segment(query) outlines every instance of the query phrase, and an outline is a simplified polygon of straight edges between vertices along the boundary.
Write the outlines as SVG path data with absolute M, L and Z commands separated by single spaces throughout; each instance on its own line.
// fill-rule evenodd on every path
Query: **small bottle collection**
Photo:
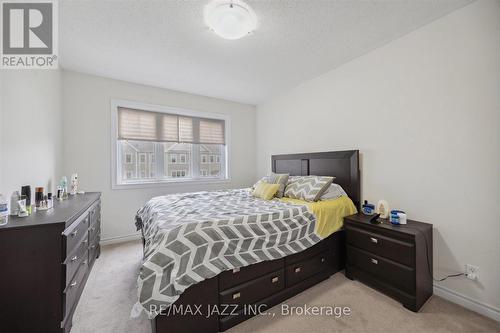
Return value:
M 366 200 L 362 206 L 362 212 L 366 215 L 380 214 L 380 218 L 385 219 L 389 219 L 390 222 L 395 225 L 406 224 L 407 222 L 407 217 L 405 212 L 401 210 L 389 210 L 389 204 L 384 200 L 380 200 L 377 205 L 371 204 Z
M 32 197 L 31 186 L 27 185 L 21 187 L 21 192 L 17 191 L 13 192 L 10 199 L 10 213 L 9 210 L 9 205 L 6 199 L 0 193 L 0 226 L 8 224 L 9 216 L 27 217 L 35 211 L 43 211 L 52 209 L 54 206 L 54 198 L 52 192 L 45 193 L 44 187 L 35 187 L 34 206 L 32 203 Z M 68 180 L 66 176 L 63 176 L 60 181 L 57 190 L 56 199 L 60 201 L 68 199 Z M 78 177 L 76 173 L 74 173 L 71 178 L 71 195 L 84 192 L 78 192 Z

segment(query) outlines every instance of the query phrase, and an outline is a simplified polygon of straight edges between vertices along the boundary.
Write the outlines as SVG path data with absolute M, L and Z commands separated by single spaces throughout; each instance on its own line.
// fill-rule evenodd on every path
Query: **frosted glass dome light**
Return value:
M 239 39 L 247 35 L 256 29 L 257 25 L 257 18 L 254 11 L 244 2 L 239 0 L 214 0 L 205 7 L 204 12 L 204 16 L 205 22 L 211 30 L 224 39 L 234 40 Z

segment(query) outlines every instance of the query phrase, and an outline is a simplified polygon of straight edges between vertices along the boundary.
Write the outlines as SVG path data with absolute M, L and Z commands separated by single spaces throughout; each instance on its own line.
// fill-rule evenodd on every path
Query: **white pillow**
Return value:
M 347 194 L 341 186 L 337 184 L 333 183 L 332 183 L 322 196 L 321 195 L 320 200 L 323 200 L 336 199 L 342 196 L 348 196 Z

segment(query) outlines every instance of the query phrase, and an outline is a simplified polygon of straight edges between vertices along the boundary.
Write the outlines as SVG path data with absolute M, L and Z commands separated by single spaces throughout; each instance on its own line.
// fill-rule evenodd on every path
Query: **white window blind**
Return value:
M 147 111 L 120 107 L 118 107 L 118 140 L 134 140 L 158 142 L 172 142 L 183 143 L 206 144 L 226 144 L 225 131 L 225 121 L 218 119 L 211 119 Z

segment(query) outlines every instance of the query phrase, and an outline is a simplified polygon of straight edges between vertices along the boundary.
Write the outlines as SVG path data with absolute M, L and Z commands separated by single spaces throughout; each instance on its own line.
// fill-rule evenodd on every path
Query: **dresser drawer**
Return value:
M 74 251 L 70 254 L 67 257 L 63 264 L 63 268 L 65 272 L 65 277 L 66 285 L 68 285 L 73 277 L 74 274 L 79 267 L 83 260 L 87 259 L 89 243 L 88 241 L 88 237 L 84 237 Z
M 415 293 L 415 270 L 395 262 L 376 255 L 356 248 L 349 245 L 347 245 L 347 256 L 348 264 L 371 274 L 377 278 L 409 294 L 414 295 Z
M 63 242 L 65 246 L 65 253 L 67 257 L 72 251 L 73 252 L 80 243 L 83 238 L 88 236 L 87 232 L 89 227 L 89 214 L 86 213 L 81 216 L 66 229 L 63 233 Z
M 98 221 L 100 221 L 100 211 L 101 205 L 99 200 L 98 202 L 93 205 L 90 210 L 90 225 L 92 225 L 96 223 Z
M 369 252 L 395 261 L 408 266 L 413 267 L 415 263 L 415 248 L 413 243 L 403 241 L 387 237 L 381 234 L 349 226 L 346 227 L 347 239 L 347 243 L 361 249 Z
M 88 249 L 88 253 L 89 265 L 91 266 L 96 258 L 97 257 L 99 256 L 100 252 L 100 243 L 99 245 L 100 240 L 100 236 L 97 236 L 90 244 Z
M 331 257 L 326 250 L 308 259 L 289 265 L 285 268 L 286 274 L 286 282 L 288 287 L 304 280 L 328 268 Z
M 254 279 L 265 274 L 276 271 L 280 269 L 284 268 L 284 259 L 276 259 L 278 260 L 266 261 L 262 262 L 252 265 L 223 272 L 219 276 L 219 290 L 225 290 L 235 286 Z
M 96 221 L 95 223 L 90 225 L 89 230 L 89 240 L 91 241 L 93 240 L 98 236 L 96 235 L 100 235 L 100 221 Z
M 81 262 L 76 273 L 67 286 L 64 291 L 63 296 L 63 305 L 64 303 L 63 309 L 65 310 L 64 315 L 70 314 L 78 299 L 80 295 L 83 290 L 83 282 L 86 275 L 88 271 L 88 260 L 86 259 Z M 85 251 L 85 256 L 87 253 Z
M 245 305 L 252 304 L 283 289 L 285 285 L 284 278 L 284 270 L 280 268 L 280 270 L 267 274 L 259 278 L 252 280 L 219 293 L 219 300 L 221 305 L 228 305 L 237 304 L 239 309 Z

